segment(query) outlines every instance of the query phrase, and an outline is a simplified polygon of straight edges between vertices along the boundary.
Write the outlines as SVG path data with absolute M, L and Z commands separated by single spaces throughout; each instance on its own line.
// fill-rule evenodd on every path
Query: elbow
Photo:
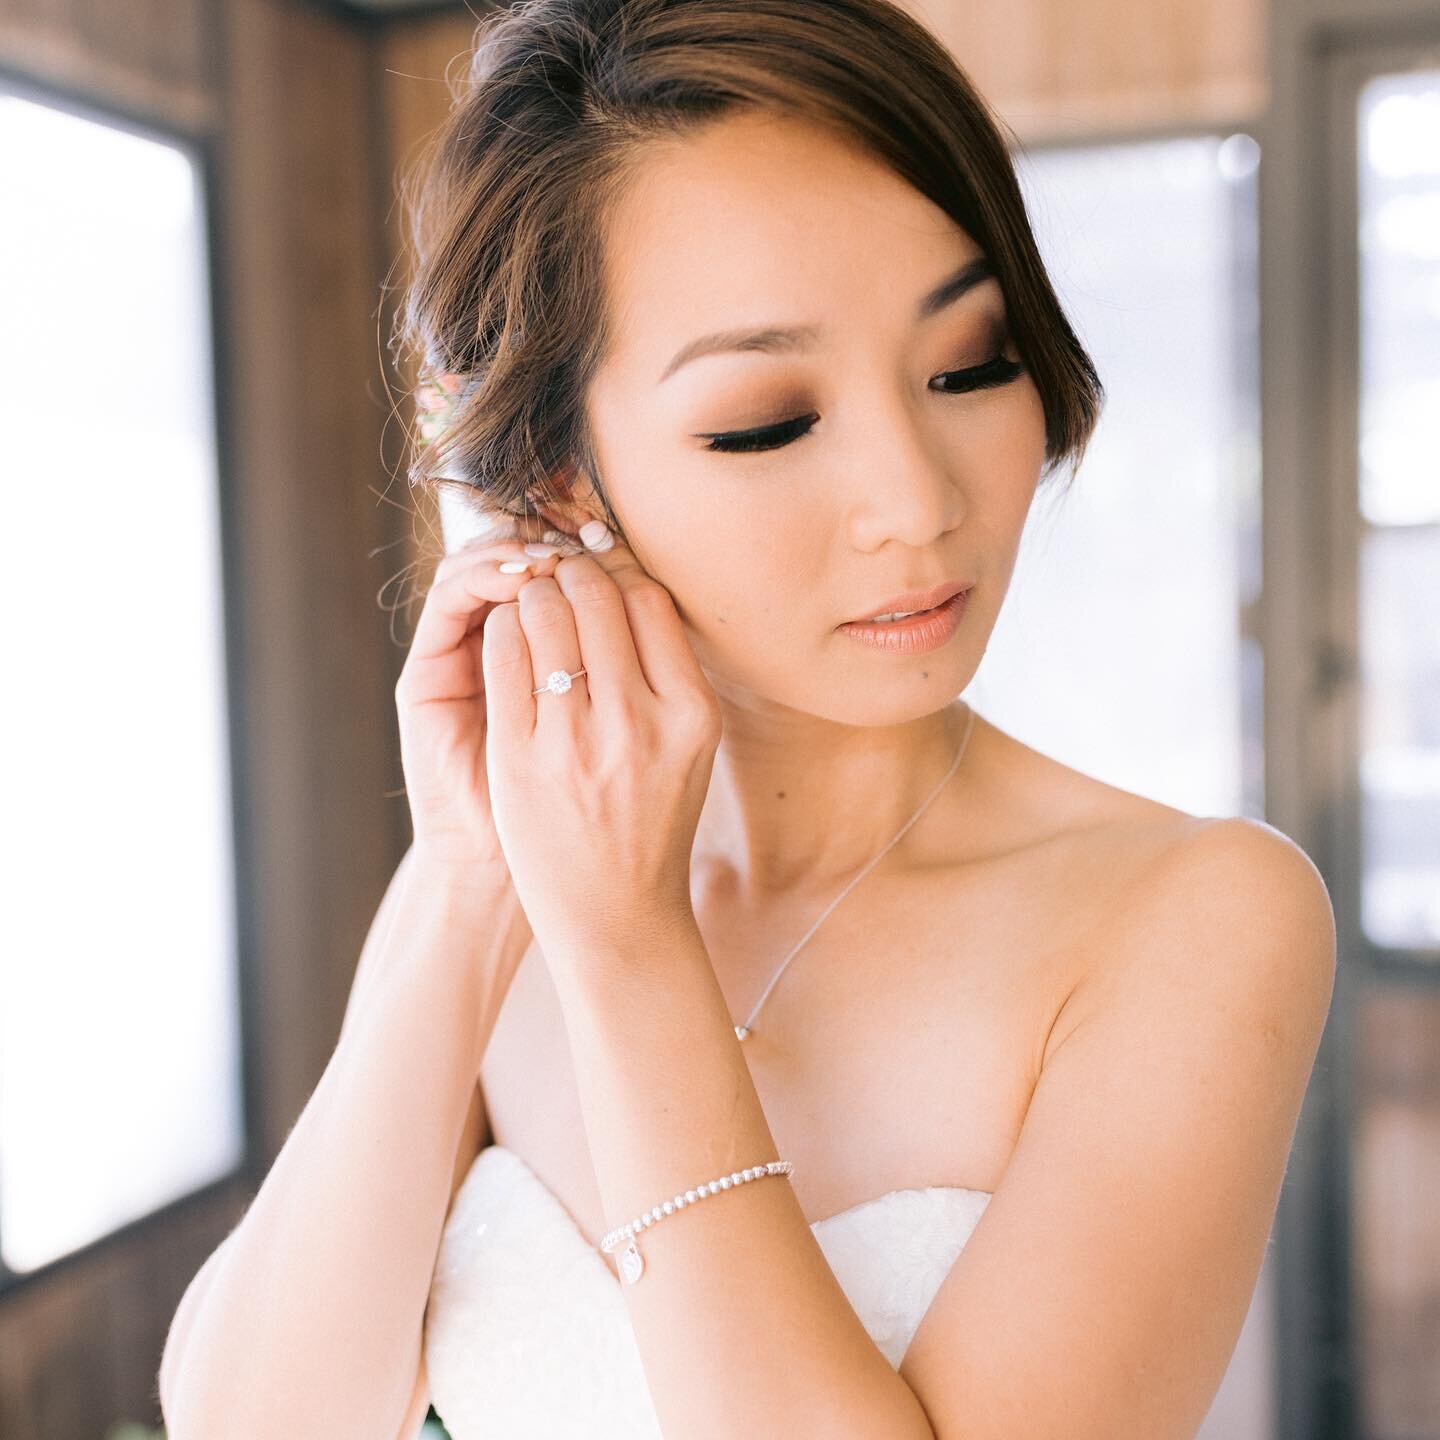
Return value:
M 180 1394 L 183 1378 L 179 1362 L 180 1343 L 173 1323 L 163 1351 L 157 1377 L 157 1394 L 164 1433 L 168 1440 L 184 1440 L 189 1435 L 197 1432 L 185 1422 Z
M 188 1375 L 179 1363 L 174 1346 L 166 1345 L 157 1379 L 157 1388 L 163 1433 L 167 1440 L 223 1440 L 224 1428 L 211 1422 L 216 1407 L 207 1407 L 203 1395 L 197 1395 L 193 1375 Z

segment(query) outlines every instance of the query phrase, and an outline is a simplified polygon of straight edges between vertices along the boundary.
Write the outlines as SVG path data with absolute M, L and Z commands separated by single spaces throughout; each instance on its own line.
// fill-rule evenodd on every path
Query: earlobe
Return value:
M 553 489 L 564 496 L 563 502 L 539 502 L 535 491 L 531 490 L 531 499 L 537 501 L 537 509 L 548 523 L 571 537 L 578 535 L 580 528 L 588 522 L 597 519 L 609 525 L 605 509 L 588 478 L 579 466 L 570 466 L 552 473 L 551 478 Z

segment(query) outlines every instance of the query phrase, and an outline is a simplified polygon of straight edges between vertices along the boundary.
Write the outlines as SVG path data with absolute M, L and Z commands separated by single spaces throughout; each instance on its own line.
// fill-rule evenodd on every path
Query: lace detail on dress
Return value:
M 605 1257 L 589 1245 L 564 1206 L 515 1153 L 495 1144 L 480 1152 L 457 1192 L 443 1233 L 425 1320 L 424 1343 L 432 1400 L 454 1440 L 551 1440 L 574 1434 L 592 1440 L 662 1440 L 620 1282 Z M 987 1192 L 945 1187 L 890 1192 L 811 1226 L 838 1281 L 882 1353 L 897 1369 L 931 1301 L 992 1197 Z
M 898 1370 L 911 1341 L 940 1286 L 992 1198 L 987 1192 L 941 1187 L 895 1191 L 811 1226 L 832 1270 L 866 1329 L 888 1360 Z

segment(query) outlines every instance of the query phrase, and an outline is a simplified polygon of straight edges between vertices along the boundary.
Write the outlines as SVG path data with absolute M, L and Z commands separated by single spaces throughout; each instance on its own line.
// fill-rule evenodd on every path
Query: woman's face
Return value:
M 955 372 L 1018 353 L 1008 340 L 1001 287 L 991 276 L 924 314 L 924 298 L 982 252 L 947 215 L 883 165 L 825 131 L 787 118 L 753 113 L 726 117 L 695 138 L 657 146 L 608 221 L 605 255 L 614 347 L 586 398 L 602 483 L 639 561 L 672 594 L 699 659 L 722 700 L 750 710 L 790 709 L 854 725 L 897 724 L 948 705 L 973 676 L 998 614 L 1044 459 L 1044 410 L 1029 373 L 962 394 Z M 879 613 L 891 596 L 944 581 L 974 582 L 957 630 L 941 647 L 914 655 L 871 647 L 836 627 Z M 799 338 L 768 337 L 675 361 L 698 338 L 720 332 L 793 330 Z M 733 433 L 766 430 L 750 442 L 770 448 L 730 451 Z M 1004 364 L 980 373 L 1005 377 Z

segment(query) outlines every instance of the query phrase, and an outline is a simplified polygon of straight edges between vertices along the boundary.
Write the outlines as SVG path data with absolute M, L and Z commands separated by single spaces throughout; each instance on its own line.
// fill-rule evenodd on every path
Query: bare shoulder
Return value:
M 1246 915 L 1262 926 L 1278 910 L 1283 916 L 1323 921 L 1328 930 L 1334 923 L 1329 892 L 1315 863 L 1296 841 L 1265 821 L 1246 816 L 1206 817 L 1167 857 L 1170 883 L 1179 887 L 1182 894 L 1238 915 Z
M 1215 945 L 1214 960 L 1220 963 L 1228 953 L 1246 953 L 1250 942 L 1282 963 L 1287 956 L 1298 966 L 1317 968 L 1322 976 L 1334 966 L 1336 941 L 1333 909 L 1327 886 L 1312 859 L 1297 842 L 1267 822 L 1246 816 L 1196 817 L 1159 850 L 1133 897 L 1130 920 L 1147 928 L 1141 933 L 1154 934 L 1156 926 L 1179 941 Z
M 1335 965 L 1334 915 L 1321 875 L 1304 850 L 1272 825 L 1243 817 L 1190 815 L 1076 776 L 1049 773 L 1070 808 L 1060 830 L 1040 844 L 1066 877 L 1064 905 L 1085 918 L 1078 978 L 1058 1017 L 1010 1160 L 989 1206 L 918 1330 L 902 1369 L 939 1433 L 991 1440 L 1023 1434 L 1112 1439 L 1196 1434 L 1224 1375 L 1257 1281 L 1297 1120 L 1329 1005 Z
M 1053 1029 L 1050 1051 L 1078 1027 L 1117 1005 L 1134 1015 L 1145 1000 L 1159 1009 L 1187 1001 L 1234 1007 L 1235 1013 L 1272 1017 L 1302 1053 L 1313 1049 L 1332 999 L 1337 953 L 1336 927 L 1330 894 L 1318 869 L 1301 845 L 1267 822 L 1244 816 L 1184 816 L 1171 821 L 1150 817 L 1146 843 L 1129 847 L 1133 861 L 1102 925 L 1092 934 L 1086 964 Z
M 1217 978 L 1229 966 L 1234 983 L 1301 990 L 1320 1021 L 1328 1008 L 1336 959 L 1335 924 L 1330 896 L 1319 870 L 1302 847 L 1274 826 L 1251 817 L 1195 814 L 1099 780 L 1036 750 L 984 722 L 982 729 L 992 772 L 1000 777 L 1014 833 L 1005 843 L 1034 857 L 1050 856 L 1043 870 L 1058 877 L 1063 906 L 1073 919 L 1076 951 L 1067 993 L 1050 1026 L 1044 1053 L 1047 1058 L 1074 1026 L 1122 996 L 1132 1004 L 1137 987 L 1147 987 L 1161 1006 L 1200 970 Z
M 994 848 L 1032 852 L 1057 846 L 1095 853 L 1097 847 L 1113 859 L 1142 863 L 1186 834 L 1213 821 L 1215 817 L 1197 815 L 1098 779 L 1016 738 L 977 714 L 975 739 L 976 767 L 984 776 L 979 803 L 995 820 Z
M 1330 917 L 1330 900 L 1320 873 L 1303 848 L 1277 828 L 1251 817 L 1197 814 L 1109 784 L 1030 747 L 984 720 L 979 720 L 989 752 L 986 763 L 1003 776 L 1004 806 L 1014 817 L 1015 830 L 1030 844 L 1065 846 L 1076 854 L 1104 857 L 1121 885 L 1137 894 L 1152 893 L 1161 901 L 1192 911 L 1198 900 L 1208 913 L 1242 913 L 1248 905 L 1262 912 L 1277 889 L 1312 911 L 1311 918 Z

